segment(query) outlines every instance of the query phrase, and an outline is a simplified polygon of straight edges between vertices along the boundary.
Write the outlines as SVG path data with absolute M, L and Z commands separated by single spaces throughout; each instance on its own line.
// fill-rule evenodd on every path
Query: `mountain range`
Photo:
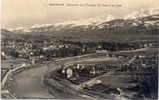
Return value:
M 101 39 L 99 38 L 106 39 L 119 39 L 123 37 L 125 37 L 133 39 L 138 38 L 138 39 L 147 38 L 153 38 L 158 39 L 159 31 L 159 9 L 144 10 L 142 9 L 140 10 L 132 13 L 121 18 L 122 17 L 117 17 L 110 15 L 103 15 L 98 17 L 74 21 L 69 21 L 61 23 L 51 24 L 34 25 L 30 27 L 20 27 L 13 29 L 2 29 L 2 34 L 2 38 L 6 36 L 3 34 L 7 34 L 8 35 L 12 33 L 17 35 L 21 35 L 26 38 L 27 37 L 28 39 L 33 37 L 39 39 L 42 35 L 43 39 L 45 36 L 47 40 L 47 37 L 51 39 L 51 37 L 62 37 L 81 38 L 79 39 L 86 38 L 94 38 Z

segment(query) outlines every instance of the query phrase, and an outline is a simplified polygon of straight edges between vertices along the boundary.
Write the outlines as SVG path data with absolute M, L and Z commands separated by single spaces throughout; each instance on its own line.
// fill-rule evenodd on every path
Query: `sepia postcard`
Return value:
M 83 99 L 98 100 L 158 100 L 158 66 L 159 44 L 159 0 L 2 0 L 1 3 L 1 56 L 1 92 L 1 99 L 11 100 L 12 99 L 56 99 L 60 100 L 65 99 L 69 100 L 74 99 L 85 100 Z

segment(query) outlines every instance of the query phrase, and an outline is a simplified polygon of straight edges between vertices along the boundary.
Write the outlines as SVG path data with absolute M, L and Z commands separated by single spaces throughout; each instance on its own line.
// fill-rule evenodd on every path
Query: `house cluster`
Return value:
M 72 80 L 77 82 L 77 83 L 85 81 L 93 77 L 94 77 L 104 74 L 104 73 L 112 71 L 116 69 L 117 64 L 111 63 L 89 63 L 87 64 L 66 64 L 62 66 L 61 73 L 64 77 L 65 78 L 72 81 Z M 84 81 L 83 79 L 84 77 Z
M 108 52 L 112 50 L 129 49 L 133 49 L 141 47 L 152 47 L 157 45 L 154 43 L 142 43 L 140 44 L 141 46 L 133 44 L 129 44 L 113 43 L 102 42 L 96 43 L 92 43 L 70 42 L 64 42 L 46 41 L 48 40 L 40 41 L 33 41 L 27 40 L 29 41 L 21 40 L 4 40 L 6 41 L 2 41 L 1 46 L 2 44 L 3 57 L 7 57 L 7 55 L 21 58 L 28 59 L 33 63 L 37 63 L 43 61 L 53 59 L 51 58 L 64 57 L 75 56 L 85 54 L 97 52 L 97 53 L 102 52 Z M 119 55 L 106 53 L 107 58 L 108 57 L 113 57 L 113 56 L 121 58 L 125 57 L 123 55 Z
M 61 57 L 74 56 L 88 53 L 86 49 L 74 44 L 69 43 L 65 44 L 61 42 L 62 43 L 57 43 L 45 41 L 35 41 L 37 42 L 29 41 L 11 40 L 7 40 L 2 42 L 2 47 L 3 55 L 7 56 L 11 56 L 21 58 L 28 59 L 32 61 L 33 63 L 37 62 L 37 59 L 44 59 L 48 60 L 52 58 L 59 57 Z

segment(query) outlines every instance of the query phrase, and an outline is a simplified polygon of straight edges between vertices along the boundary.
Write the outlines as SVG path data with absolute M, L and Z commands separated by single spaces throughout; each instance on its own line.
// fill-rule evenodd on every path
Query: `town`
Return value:
M 19 39 L 9 40 L 7 39 L 2 41 L 1 46 L 2 44 L 2 50 L 1 54 L 2 60 L 2 66 L 1 70 L 2 74 L 1 82 L 8 72 L 18 66 L 39 66 L 47 65 L 49 70 L 50 71 L 44 77 L 44 83 L 47 85 L 52 86 L 53 83 L 47 83 L 53 79 L 57 81 L 61 80 L 62 82 L 66 84 L 70 84 L 74 85 L 79 88 L 81 92 L 88 91 L 85 93 L 90 93 L 89 96 L 93 92 L 97 98 L 100 92 L 100 98 L 108 98 L 104 97 L 111 94 L 115 95 L 119 95 L 126 96 L 130 99 L 140 98 L 156 98 L 157 96 L 156 88 L 158 87 L 157 83 L 158 69 L 158 52 L 157 48 L 159 43 L 155 41 L 119 42 L 114 42 L 99 40 L 101 41 L 93 41 L 89 42 L 65 40 L 48 40 L 42 41 L 39 40 L 35 41 Z M 59 67 L 53 71 L 52 70 L 53 64 L 49 65 L 46 64 L 49 62 L 55 62 Z M 111 77 L 112 83 L 108 82 L 107 77 Z M 5 98 L 11 98 L 11 96 L 5 95 L 1 95 Z M 9 82 L 5 89 L 10 88 Z M 52 90 L 48 91 L 52 94 Z M 31 67 L 26 67 L 25 70 Z M 15 72 L 21 72 L 21 70 Z M 67 82 L 63 82 L 65 80 Z

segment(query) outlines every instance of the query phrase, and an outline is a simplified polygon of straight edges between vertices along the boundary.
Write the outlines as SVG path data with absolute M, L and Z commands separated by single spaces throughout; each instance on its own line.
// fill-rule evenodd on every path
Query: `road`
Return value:
M 48 91 L 46 85 L 43 84 L 43 75 L 47 72 L 48 68 L 48 66 L 50 66 L 52 67 L 50 71 L 56 70 L 56 69 L 60 68 L 57 63 L 49 63 L 45 65 L 36 65 L 39 66 L 35 68 L 31 68 L 23 71 L 13 76 L 13 81 L 10 83 L 11 87 L 11 92 L 16 95 L 18 99 L 25 99 L 23 98 L 31 99 L 35 98 L 36 99 L 40 99 L 38 98 L 45 99 L 57 98 L 62 98 L 61 96 L 67 95 L 66 96 L 66 97 L 77 98 L 93 98 L 80 91 L 77 91 L 68 87 L 68 89 L 64 86 L 61 87 L 65 88 L 65 93 L 58 93 L 56 89 L 53 89 L 55 96 L 51 95 Z M 73 62 L 75 58 L 70 58 L 66 59 L 59 62 L 71 62 L 73 59 Z M 76 57 L 76 62 L 78 58 L 79 59 L 81 58 L 77 57 Z M 68 95 L 70 93 L 73 95 Z M 57 94 L 58 96 L 55 95 Z
M 35 98 L 36 99 L 40 99 L 38 98 L 45 99 L 53 99 L 59 97 L 57 98 L 62 98 L 64 97 L 69 98 L 67 97 L 76 98 L 91 98 L 92 100 L 92 97 L 91 97 L 80 91 L 77 91 L 68 87 L 67 89 L 65 86 L 61 86 L 64 88 L 65 88 L 65 93 L 60 93 L 55 89 L 53 89 L 54 94 L 55 92 L 54 96 L 48 92 L 46 85 L 43 84 L 43 75 L 47 72 L 48 68 L 48 66 L 52 66 L 51 71 L 55 70 L 59 68 L 59 64 L 53 63 L 49 63 L 45 65 L 36 65 L 40 67 L 32 68 L 28 69 L 16 74 L 16 75 L 13 76 L 13 81 L 9 83 L 11 88 L 10 88 L 12 93 L 15 94 L 18 99 L 25 99 L 23 98 L 31 99 Z M 63 61 L 61 62 L 71 62 L 72 59 L 67 59 Z M 77 57 L 78 59 L 80 58 L 78 57 Z M 68 94 L 70 93 L 71 95 Z
M 46 85 L 43 84 L 43 76 L 47 71 L 48 67 L 47 66 L 43 66 L 41 67 L 31 68 L 31 69 L 23 71 L 13 76 L 13 81 L 11 83 L 11 92 L 15 94 L 18 99 L 26 99 L 24 98 L 29 99 L 53 99 L 57 98 L 55 97 L 48 92 Z M 79 93 L 79 92 L 72 90 L 70 88 L 68 89 L 65 87 L 64 87 L 66 92 L 67 89 L 67 92 L 67 93 L 59 93 L 55 88 L 54 92 L 56 95 L 57 96 L 58 94 L 58 98 L 63 98 L 66 97 L 64 96 L 69 97 L 70 95 L 66 94 L 69 93 L 73 93 L 75 95 L 71 95 L 71 96 L 73 98 L 90 98 L 90 97 Z M 55 66 L 54 64 L 54 66 L 55 70 L 58 66 Z
M 13 77 L 14 79 L 15 80 L 11 83 L 12 89 L 15 94 L 18 98 L 43 98 L 41 99 L 46 98 L 54 98 L 54 96 L 48 93 L 47 89 L 43 83 L 42 81 L 42 77 L 45 73 L 47 69 L 47 67 L 45 66 L 41 67 L 39 67 L 30 69 L 25 71 L 22 71 L 22 72 L 18 74 Z

